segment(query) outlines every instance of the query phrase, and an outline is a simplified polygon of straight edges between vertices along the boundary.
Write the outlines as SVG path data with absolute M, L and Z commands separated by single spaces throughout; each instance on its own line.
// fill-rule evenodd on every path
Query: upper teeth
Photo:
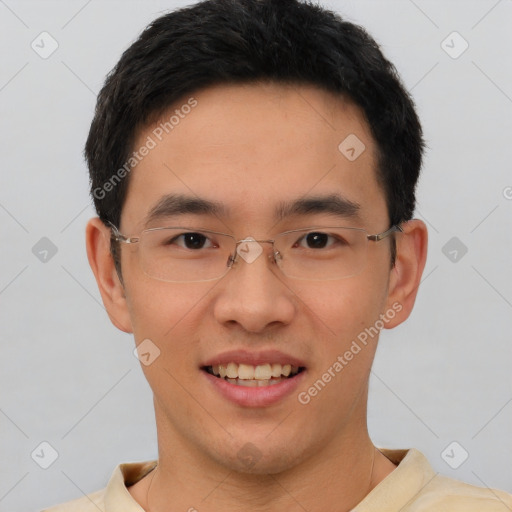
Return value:
M 298 372 L 299 368 L 288 364 L 283 365 L 275 363 L 271 364 L 269 363 L 255 366 L 246 364 L 239 364 L 232 362 L 228 364 L 214 365 L 211 367 L 214 374 L 222 378 L 227 377 L 232 379 L 263 380 L 268 380 L 273 377 L 278 378 L 282 376 L 288 377 L 290 375 L 294 375 Z

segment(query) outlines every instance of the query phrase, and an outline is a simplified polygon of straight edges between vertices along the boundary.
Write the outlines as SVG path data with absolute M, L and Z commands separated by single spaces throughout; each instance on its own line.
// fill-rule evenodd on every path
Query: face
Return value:
M 215 281 L 190 283 L 165 282 L 149 278 L 141 269 L 137 244 L 120 246 L 126 318 L 120 327 L 133 333 L 137 344 L 149 339 L 160 351 L 159 357 L 142 368 L 154 394 L 160 449 L 163 443 L 203 459 L 204 463 L 248 472 L 277 473 L 313 458 L 328 457 L 348 437 L 355 441 L 366 434 L 366 404 L 368 379 L 378 336 L 375 332 L 385 319 L 396 315 L 401 306 L 393 304 L 389 238 L 368 243 L 367 264 L 357 276 L 329 281 L 301 280 L 285 277 L 269 256 L 271 244 L 261 244 L 264 253 L 250 264 L 240 257 L 224 277 Z M 134 148 L 142 147 L 151 136 L 157 143 L 132 171 L 119 229 L 125 235 L 138 235 L 143 229 L 167 226 L 189 226 L 231 234 L 238 240 L 249 237 L 266 241 L 285 231 L 313 226 L 344 226 L 362 228 L 372 235 L 389 229 L 385 197 L 376 175 L 376 148 L 361 112 L 353 104 L 313 87 L 269 85 L 218 86 L 193 94 L 198 104 L 167 133 L 158 130 L 159 122 L 141 129 Z M 246 387 L 208 373 L 227 363 L 244 364 L 238 371 L 251 373 L 256 366 L 286 373 L 286 364 L 300 368 L 299 374 L 257 387 Z M 149 213 L 168 195 L 204 200 L 221 206 L 216 212 L 194 211 L 167 211 L 148 221 Z M 364 143 L 366 149 L 355 159 L 338 147 L 351 134 Z M 315 206 L 309 208 L 282 208 L 313 198 Z M 338 208 L 325 198 L 334 196 L 339 200 Z

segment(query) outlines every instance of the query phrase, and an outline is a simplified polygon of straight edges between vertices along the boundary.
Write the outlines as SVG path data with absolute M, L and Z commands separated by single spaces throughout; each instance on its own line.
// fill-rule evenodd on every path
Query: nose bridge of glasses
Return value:
M 274 244 L 275 242 L 275 240 L 267 239 L 269 240 L 259 240 L 249 236 L 245 238 L 240 240 L 237 242 L 237 246 L 243 243 L 255 243 L 260 244 L 265 243 Z
M 231 264 L 235 263 L 238 256 L 243 259 L 247 263 L 254 263 L 264 251 L 262 244 L 270 244 L 272 247 L 272 251 L 267 255 L 272 262 L 276 262 L 278 254 L 274 247 L 275 241 L 276 240 L 264 239 L 259 240 L 249 236 L 236 242 L 235 253 L 232 258 Z

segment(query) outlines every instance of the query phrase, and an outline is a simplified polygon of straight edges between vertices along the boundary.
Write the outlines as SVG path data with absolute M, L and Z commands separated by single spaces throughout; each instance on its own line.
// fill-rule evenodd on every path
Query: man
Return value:
M 412 219 L 423 148 L 422 131 L 413 106 L 395 71 L 366 32 L 320 7 L 294 0 L 209 0 L 156 19 L 124 54 L 102 88 L 86 147 L 93 199 L 99 216 L 88 223 L 86 237 L 89 260 L 112 323 L 124 332 L 133 333 L 144 373 L 153 391 L 159 450 L 158 461 L 118 465 L 106 489 L 50 511 L 239 511 L 422 511 L 426 510 L 503 511 L 512 508 L 512 498 L 504 492 L 471 486 L 436 474 L 419 451 L 377 449 L 368 436 L 366 417 L 369 376 L 381 328 L 392 328 L 406 320 L 413 307 L 426 258 L 428 232 L 423 222 Z

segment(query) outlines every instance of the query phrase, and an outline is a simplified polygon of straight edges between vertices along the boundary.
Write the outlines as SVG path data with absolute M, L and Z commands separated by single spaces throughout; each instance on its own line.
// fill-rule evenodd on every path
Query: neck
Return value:
M 396 467 L 376 449 L 363 428 L 358 430 L 358 435 L 339 435 L 321 451 L 287 470 L 272 474 L 255 474 L 241 473 L 227 467 L 222 467 L 210 460 L 202 453 L 197 453 L 181 439 L 172 435 L 167 429 L 159 429 L 159 465 L 148 476 L 129 490 L 147 512 L 165 512 L 171 503 L 176 510 L 199 510 L 203 512 L 229 512 L 246 508 L 256 512 L 271 512 L 285 509 L 294 512 L 317 509 L 331 509 L 334 502 L 338 511 L 351 510 L 384 478 Z

